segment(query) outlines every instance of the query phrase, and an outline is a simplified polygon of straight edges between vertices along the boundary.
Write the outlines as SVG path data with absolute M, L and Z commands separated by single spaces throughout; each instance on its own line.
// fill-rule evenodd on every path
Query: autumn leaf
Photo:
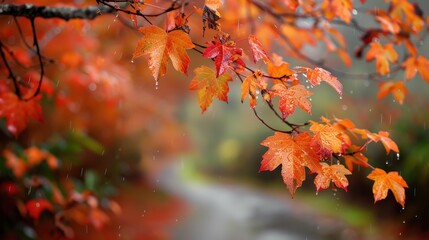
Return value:
M 379 131 L 378 134 L 374 133 L 369 133 L 367 134 L 368 138 L 369 138 L 375 142 L 381 141 L 383 145 L 385 148 L 387 154 L 389 154 L 391 150 L 398 153 L 399 151 L 398 147 L 394 141 L 389 138 L 389 133 L 384 131 Z
M 226 70 L 230 69 L 235 70 L 241 72 L 244 67 L 245 67 L 245 63 L 239 58 L 242 54 L 242 49 L 235 46 L 235 42 L 231 40 L 230 35 L 225 34 L 221 36 L 215 36 L 213 40 L 209 44 L 203 53 L 203 57 L 214 58 L 216 68 L 217 72 L 216 73 L 216 77 L 222 75 Z
M 255 107 L 257 103 L 256 98 L 257 100 L 257 91 L 262 88 L 261 82 L 262 72 L 258 71 L 255 71 L 252 75 L 248 76 L 243 82 L 241 86 L 241 101 L 242 103 L 247 95 L 249 96 L 249 101 L 251 108 Z
M 273 136 L 267 138 L 260 144 L 269 148 L 267 152 L 263 156 L 263 158 L 259 172 L 267 170 L 272 171 L 282 164 L 282 174 L 283 180 L 293 197 L 297 188 L 300 187 L 305 179 L 305 167 L 307 167 L 313 172 L 317 172 L 321 170 L 321 166 L 318 158 L 311 154 L 313 153 L 310 145 L 311 141 L 311 137 L 308 133 L 304 133 L 294 136 L 285 133 L 275 132 Z
M 383 47 L 380 42 L 371 42 L 370 46 L 370 50 L 367 52 L 366 59 L 367 61 L 371 61 L 376 58 L 376 70 L 379 74 L 384 75 L 388 74 L 390 71 L 389 62 L 391 63 L 395 63 L 398 59 L 398 55 L 392 44 L 387 44 Z
M 167 33 L 162 29 L 156 26 L 152 25 L 151 26 L 143 27 L 138 30 L 143 34 L 143 38 L 138 43 L 133 55 L 133 59 L 145 55 L 149 55 L 149 59 L 148 64 L 153 76 L 157 80 L 166 74 L 167 63 L 169 58 L 172 62 L 175 69 L 187 75 L 187 70 L 190 60 L 190 59 L 185 50 L 186 49 L 190 49 L 195 47 L 188 34 L 180 30 L 175 30 Z
M 206 5 L 203 9 L 202 11 L 203 29 L 203 35 L 204 37 L 206 27 L 207 28 L 212 29 L 219 31 L 220 31 L 220 23 L 217 22 L 220 20 L 220 14 L 218 11 L 211 8 Z
M 372 180 L 374 180 L 373 191 L 374 198 L 374 202 L 387 198 L 388 190 L 392 192 L 397 202 L 403 207 L 404 207 L 406 195 L 405 197 L 405 188 L 409 188 L 407 184 L 401 176 L 399 176 L 398 172 L 392 172 L 386 173 L 383 169 L 375 168 L 367 177 Z
M 330 156 L 333 152 L 335 153 L 339 153 L 343 152 L 343 142 L 340 138 L 342 132 L 336 128 L 332 126 L 318 123 L 310 120 L 311 124 L 310 131 L 314 132 L 312 143 L 319 146 L 323 152 L 322 155 L 326 156 Z
M 326 17 L 330 21 L 337 17 L 344 21 L 344 22 L 349 23 L 351 19 L 351 13 L 353 9 L 353 4 L 351 0 L 324 0 L 321 6 L 321 9 L 323 9 Z
M 202 66 L 194 70 L 195 76 L 191 81 L 189 87 L 190 90 L 198 90 L 199 102 L 202 112 L 206 111 L 212 102 L 214 97 L 217 97 L 220 101 L 228 102 L 228 97 L 227 95 L 229 91 L 228 81 L 232 81 L 232 79 L 226 72 L 217 78 L 216 77 L 216 72 L 209 68 L 210 67 Z
M 398 103 L 402 105 L 405 97 L 408 93 L 408 91 L 404 83 L 405 82 L 399 81 L 400 82 L 395 82 L 387 81 L 389 82 L 384 82 L 379 85 L 379 90 L 377 96 L 378 100 L 382 99 L 387 96 L 387 95 L 392 94 L 394 98 Z
M 11 170 L 13 174 L 16 178 L 20 178 L 24 176 L 28 169 L 28 167 L 25 161 L 17 156 L 11 151 L 9 149 L 5 149 L 3 152 L 3 156 L 6 160 L 6 167 L 7 167 Z
M 405 69 L 405 77 L 407 80 L 411 79 L 415 77 L 417 70 L 423 79 L 429 83 L 429 60 L 423 56 L 414 57 L 412 56 L 408 58 L 407 59 L 402 65 Z
M 56 169 L 58 166 L 58 162 L 57 158 L 48 152 L 40 149 L 36 147 L 30 147 L 25 150 L 25 154 L 26 154 L 29 166 L 34 166 L 39 164 L 44 160 L 45 160 L 48 166 L 52 169 Z
M 25 206 L 29 216 L 35 220 L 38 220 L 43 212 L 46 211 L 54 212 L 53 211 L 53 207 L 50 202 L 49 202 L 45 199 L 33 199 L 26 202 Z
M 268 60 L 267 63 L 267 70 L 269 75 L 275 78 L 281 78 L 283 77 L 288 78 L 294 75 L 296 72 L 292 70 L 289 68 L 289 64 L 283 61 L 281 56 L 277 55 L 278 54 L 273 54 L 273 60 Z
M 315 178 L 314 183 L 316 186 L 318 192 L 322 189 L 327 189 L 330 185 L 332 181 L 338 188 L 341 188 L 347 191 L 348 181 L 345 175 L 348 175 L 353 174 L 341 164 L 337 164 L 329 165 L 325 163 L 321 163 L 322 167 L 322 169 Z
M 43 122 L 42 109 L 39 103 L 40 96 L 38 96 L 29 100 L 22 100 L 17 97 L 14 93 L 10 92 L 2 92 L 0 95 L 0 118 L 6 118 L 6 126 L 9 132 L 13 134 L 17 139 L 18 135 L 27 127 L 28 120 L 32 119 Z
M 262 46 L 262 45 L 258 39 L 253 35 L 250 35 L 248 38 L 249 43 L 252 54 L 253 59 L 255 63 L 262 58 L 265 62 L 270 59 L 269 58 Z
M 341 95 L 342 93 L 342 85 L 335 76 L 334 76 L 328 71 L 324 69 L 317 67 L 313 69 L 304 67 L 298 67 L 296 68 L 306 73 L 307 78 L 312 85 L 314 86 L 318 85 L 323 81 L 330 85 L 333 88 Z
M 353 171 L 354 165 L 358 165 L 364 167 L 368 167 L 368 159 L 367 157 L 363 155 L 361 147 L 352 145 L 348 150 L 349 154 L 346 154 L 342 157 L 344 157 L 346 167 L 351 171 Z
M 295 112 L 296 105 L 298 106 L 309 114 L 311 114 L 311 103 L 308 98 L 313 94 L 309 91 L 302 85 L 295 85 L 287 88 L 284 84 L 277 84 L 273 86 L 273 90 L 276 95 L 280 96 L 279 104 L 279 108 L 282 113 L 282 116 L 285 120 L 289 116 Z

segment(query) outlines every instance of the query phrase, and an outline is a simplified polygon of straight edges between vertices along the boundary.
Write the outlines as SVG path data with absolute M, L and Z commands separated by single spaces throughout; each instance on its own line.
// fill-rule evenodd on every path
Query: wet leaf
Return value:
M 189 87 L 190 90 L 198 90 L 199 102 L 202 112 L 205 112 L 207 108 L 211 105 L 214 97 L 216 97 L 221 101 L 228 102 L 228 95 L 229 89 L 228 82 L 233 80 L 227 73 L 225 73 L 216 78 L 216 72 L 209 68 L 210 67 L 202 66 L 194 70 L 195 76 L 191 81 Z
M 288 134 L 277 132 L 275 132 L 273 136 L 267 138 L 260 144 L 269 148 L 267 152 L 263 156 L 260 169 L 259 171 L 263 171 L 267 170 L 272 171 L 282 164 L 282 174 L 283 180 L 293 197 L 297 188 L 300 187 L 305 179 L 305 167 L 307 167 L 313 172 L 317 172 L 321 170 L 321 166 L 318 158 L 314 155 L 310 145 L 311 143 L 311 136 L 307 133 L 302 133 L 293 137 Z
M 171 60 L 175 69 L 187 75 L 187 71 L 190 59 L 185 49 L 190 49 L 195 47 L 188 34 L 180 30 L 174 30 L 168 33 L 156 26 L 152 25 L 150 26 L 139 28 L 139 32 L 143 35 L 142 39 L 138 42 L 137 46 L 133 54 L 133 59 L 145 55 L 149 55 L 149 59 L 148 64 L 153 76 L 157 80 L 166 74 L 167 64 L 169 58 Z
M 374 181 L 373 189 L 374 201 L 375 202 L 382 200 L 386 198 L 389 190 L 392 192 L 397 202 L 404 208 L 405 202 L 405 188 L 409 188 L 407 184 L 401 176 L 399 176 L 398 172 L 392 172 L 386 173 L 383 169 L 375 168 L 367 177 Z

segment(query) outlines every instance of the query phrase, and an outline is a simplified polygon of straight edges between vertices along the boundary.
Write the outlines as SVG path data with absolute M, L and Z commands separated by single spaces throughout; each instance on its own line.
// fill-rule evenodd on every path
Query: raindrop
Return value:
M 178 222 L 178 219 L 175 219 L 176 222 Z
M 358 13 L 359 12 L 355 9 L 353 9 L 352 12 L 353 15 L 357 15 Z
M 400 158 L 400 153 L 395 154 L 397 155 L 397 160 L 401 159 Z
M 387 159 L 386 161 L 386 165 L 388 165 L 389 164 Z
M 340 96 L 339 99 L 342 100 L 342 96 Z
M 370 107 L 369 112 L 372 112 L 372 109 Z
M 318 195 L 318 191 L 316 191 L 315 195 L 317 196 Z
M 91 83 L 90 85 L 89 83 L 88 89 L 91 91 L 95 91 L 97 87 L 95 83 Z
M 125 181 L 125 177 L 123 177 L 122 179 L 123 183 Z
M 404 219 L 403 224 L 405 224 L 405 220 Z
M 349 108 L 348 107 L 347 105 L 342 105 L 342 110 L 345 111 Z
M 350 94 L 353 94 L 353 90 L 350 90 Z
M 82 167 L 81 170 L 80 176 L 83 176 L 83 173 L 84 169 Z
M 312 98 L 309 98 L 309 101 L 312 101 Z
M 110 23 L 107 27 L 108 31 L 110 28 Z
M 134 60 L 132 58 L 131 63 L 134 63 Z
M 38 202 L 36 202 L 36 207 L 39 208 L 40 207 L 40 203 Z
M 403 207 L 402 210 L 405 210 L 405 207 Z
M 108 174 L 107 173 L 107 168 L 105 168 L 104 175 Z

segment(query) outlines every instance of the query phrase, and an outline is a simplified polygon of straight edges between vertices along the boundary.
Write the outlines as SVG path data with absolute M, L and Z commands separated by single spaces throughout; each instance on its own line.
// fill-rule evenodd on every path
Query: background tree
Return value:
M 348 188 L 347 176 L 355 173 L 356 167 L 370 168 L 366 177 L 374 181 L 373 189 L 374 201 L 385 199 L 390 189 L 400 206 L 405 207 L 405 189 L 408 185 L 397 171 L 384 171 L 367 153 L 368 144 L 381 142 L 387 154 L 395 154 L 399 158 L 399 149 L 386 130 L 356 128 L 355 121 L 338 116 L 293 118 L 297 108 L 312 114 L 312 98 L 323 81 L 342 99 L 344 80 L 349 79 L 370 81 L 379 84 L 375 102 L 391 95 L 399 105 L 407 100 L 409 80 L 419 77 L 429 82 L 429 62 L 421 49 L 426 39 L 429 19 L 425 15 L 421 5 L 404 0 L 388 0 L 376 4 L 348 0 L 328 1 L 297 0 L 277 1 L 166 1 L 162 2 L 138 1 L 104 1 L 58 2 L 38 1 L 33 6 L 27 1 L 5 1 L 0 6 L 1 21 L 0 50 L 2 61 L 0 67 L 0 114 L 3 131 L 1 173 L 1 191 L 5 192 L 6 223 L 24 222 L 31 225 L 38 221 L 42 213 L 51 213 L 57 233 L 71 237 L 72 231 L 65 223 L 71 221 L 100 227 L 109 219 L 105 211 L 120 212 L 118 204 L 106 198 L 110 190 L 96 187 L 96 173 L 83 173 L 84 166 L 96 163 L 86 160 L 90 156 L 114 156 L 118 153 L 105 153 L 120 143 L 120 138 L 145 135 L 143 142 L 144 166 L 149 174 L 155 167 L 149 163 L 153 155 L 144 150 L 162 148 L 171 154 L 181 148 L 182 136 L 173 117 L 174 102 L 186 91 L 184 84 L 171 78 L 172 67 L 190 80 L 188 88 L 198 93 L 198 102 L 203 113 L 211 106 L 214 98 L 227 102 L 231 82 L 239 82 L 241 102 L 249 101 L 250 109 L 261 124 L 274 132 L 260 143 L 268 149 L 263 157 L 259 171 L 274 170 L 280 165 L 283 180 L 292 196 L 310 173 L 315 175 L 314 181 L 317 191 L 329 188 Z M 354 69 L 338 71 L 338 63 L 346 66 L 375 64 L 374 71 L 369 73 Z M 155 79 L 155 90 L 162 91 L 163 98 L 148 94 L 143 88 L 148 85 L 148 73 Z M 355 49 L 351 50 L 348 37 L 360 39 Z M 67 169 L 67 164 L 83 166 L 74 173 Z M 151 103 L 165 101 L 161 110 Z M 70 174 L 81 177 L 77 179 L 68 178 Z M 10 224 L 4 231 L 17 227 Z

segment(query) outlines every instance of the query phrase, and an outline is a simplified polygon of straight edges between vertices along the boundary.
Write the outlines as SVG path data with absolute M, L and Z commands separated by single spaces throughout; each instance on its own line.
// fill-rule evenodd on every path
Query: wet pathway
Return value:
M 159 187 L 166 191 L 179 197 L 189 204 L 189 210 L 183 219 L 179 219 L 179 223 L 174 230 L 174 239 L 181 240 L 263 240 L 306 239 L 368 239 L 367 235 L 363 236 L 357 231 L 351 228 L 337 219 L 324 216 L 306 208 L 297 201 L 261 192 L 257 190 L 243 187 L 217 184 L 187 182 L 180 177 L 180 166 L 172 166 L 162 173 L 159 180 Z

